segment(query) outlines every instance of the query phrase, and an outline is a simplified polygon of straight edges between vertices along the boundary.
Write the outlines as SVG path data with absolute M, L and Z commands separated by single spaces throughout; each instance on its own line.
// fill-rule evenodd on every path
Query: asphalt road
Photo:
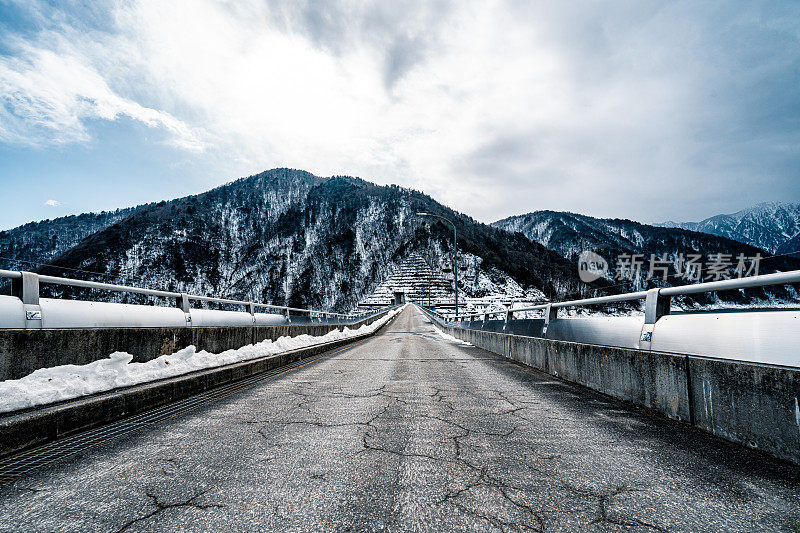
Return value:
M 127 531 L 382 530 L 405 531 L 448 530 L 594 530 L 757 531 L 800 530 L 800 470 L 662 418 L 629 407 L 479 349 L 442 339 L 419 311 L 410 306 L 376 337 L 185 415 L 77 454 L 0 489 L 0 531 Z

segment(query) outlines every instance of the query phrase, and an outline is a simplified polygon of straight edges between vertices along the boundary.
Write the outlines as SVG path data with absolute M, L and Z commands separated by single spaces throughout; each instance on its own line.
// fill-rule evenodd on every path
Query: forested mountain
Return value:
M 523 237 L 479 223 L 447 208 L 422 193 L 394 186 L 379 186 L 351 177 L 320 178 L 299 170 L 277 169 L 238 180 L 199 195 L 141 206 L 102 224 L 91 234 L 85 224 L 70 224 L 92 219 L 93 214 L 52 222 L 58 241 L 63 235 L 90 233 L 73 246 L 56 249 L 41 241 L 38 255 L 27 251 L 29 259 L 42 262 L 45 257 L 54 266 L 38 268 L 38 272 L 73 276 L 155 288 L 300 306 L 343 310 L 351 308 L 392 273 L 404 259 L 417 253 L 436 268 L 451 264 L 452 232 L 445 224 L 416 216 L 422 210 L 453 218 L 458 228 L 461 275 L 460 288 L 465 294 L 483 296 L 492 283 L 500 288 L 510 278 L 527 290 L 558 298 L 587 294 L 590 288 L 579 281 L 576 268 L 563 257 Z M 105 299 L 132 299 L 128 296 L 103 295 Z
M 55 219 L 29 223 L 7 231 L 0 231 L 0 262 L 10 269 L 34 269 L 46 263 L 56 256 L 75 246 L 88 236 L 109 226 L 125 218 L 141 207 L 120 209 L 114 211 L 67 216 Z
M 111 212 L 81 215 L 28 224 L 0 234 L 0 265 L 6 268 L 113 282 L 138 286 L 296 306 L 344 310 L 352 308 L 392 274 L 404 260 L 417 255 L 436 270 L 446 273 L 451 266 L 452 231 L 444 222 L 415 215 L 421 211 L 442 215 L 455 221 L 459 240 L 459 288 L 464 297 L 520 296 L 557 299 L 641 289 L 655 285 L 647 279 L 646 265 L 635 280 L 617 279 L 619 258 L 639 253 L 646 261 L 652 254 L 668 262 L 669 284 L 684 284 L 681 261 L 691 255 L 725 254 L 734 263 L 738 255 L 751 258 L 761 254 L 760 272 L 800 268 L 800 261 L 790 258 L 769 259 L 767 251 L 723 237 L 682 229 L 651 226 L 621 219 L 600 219 L 569 213 L 543 211 L 508 218 L 489 226 L 447 208 L 423 193 L 394 186 L 380 186 L 352 177 L 321 178 L 300 170 L 276 169 L 231 182 L 202 194 Z M 611 263 L 606 278 L 588 286 L 577 276 L 577 256 L 584 250 L 596 251 Z M 752 302 L 764 299 L 793 300 L 792 289 L 775 289 L 723 295 L 728 301 Z M 139 301 L 135 295 L 81 292 L 81 297 L 121 301 Z M 44 294 L 73 295 L 77 290 L 43 287 Z

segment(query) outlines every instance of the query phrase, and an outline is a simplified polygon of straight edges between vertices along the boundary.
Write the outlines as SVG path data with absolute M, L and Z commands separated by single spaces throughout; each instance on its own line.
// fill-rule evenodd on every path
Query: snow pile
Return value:
M 144 363 L 132 362 L 133 355 L 123 352 L 112 353 L 108 358 L 83 365 L 65 365 L 40 369 L 20 379 L 0 382 L 0 412 L 7 412 L 42 405 L 185 374 L 196 371 L 263 357 L 333 341 L 355 337 L 373 332 L 387 322 L 403 308 L 391 311 L 371 324 L 352 329 L 345 327 L 341 330 L 336 329 L 322 336 L 301 335 L 294 337 L 281 337 L 274 341 L 269 340 L 216 354 L 196 350 L 195 346 L 189 346 L 170 355 L 164 355 Z
M 434 326 L 435 332 L 445 340 L 449 341 L 454 342 L 463 346 L 473 346 L 471 343 L 458 339 L 450 335 L 445 333 Z

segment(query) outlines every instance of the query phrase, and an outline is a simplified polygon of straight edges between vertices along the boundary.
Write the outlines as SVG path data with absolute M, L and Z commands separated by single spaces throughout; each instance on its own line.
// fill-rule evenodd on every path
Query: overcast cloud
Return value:
M 172 150 L 171 160 L 198 162 L 216 176 L 216 184 L 280 165 L 305 169 L 320 175 L 352 174 L 379 183 L 395 183 L 423 190 L 448 205 L 485 222 L 538 209 L 569 210 L 597 216 L 625 217 L 646 221 L 699 219 L 768 200 L 800 201 L 800 4 L 793 2 L 528 2 L 524 1 L 392 2 L 289 2 L 139 1 L 92 4 L 92 10 L 73 3 L 0 2 L 4 28 L 0 35 L 0 140 L 6 160 L 25 149 L 85 150 L 98 140 L 98 128 L 140 123 L 152 150 Z M 183 194 L 198 192 L 209 183 L 199 180 Z

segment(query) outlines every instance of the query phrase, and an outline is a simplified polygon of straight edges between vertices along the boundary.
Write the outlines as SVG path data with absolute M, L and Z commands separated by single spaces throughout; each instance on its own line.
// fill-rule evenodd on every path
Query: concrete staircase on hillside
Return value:
M 412 254 L 398 266 L 397 270 L 378 286 L 373 293 L 359 303 L 359 307 L 376 307 L 390 305 L 395 302 L 395 293 L 402 293 L 406 302 L 417 301 L 424 303 L 435 303 L 439 301 L 452 301 L 453 297 L 452 280 L 448 280 L 439 272 L 433 271 L 422 257 L 417 254 Z

